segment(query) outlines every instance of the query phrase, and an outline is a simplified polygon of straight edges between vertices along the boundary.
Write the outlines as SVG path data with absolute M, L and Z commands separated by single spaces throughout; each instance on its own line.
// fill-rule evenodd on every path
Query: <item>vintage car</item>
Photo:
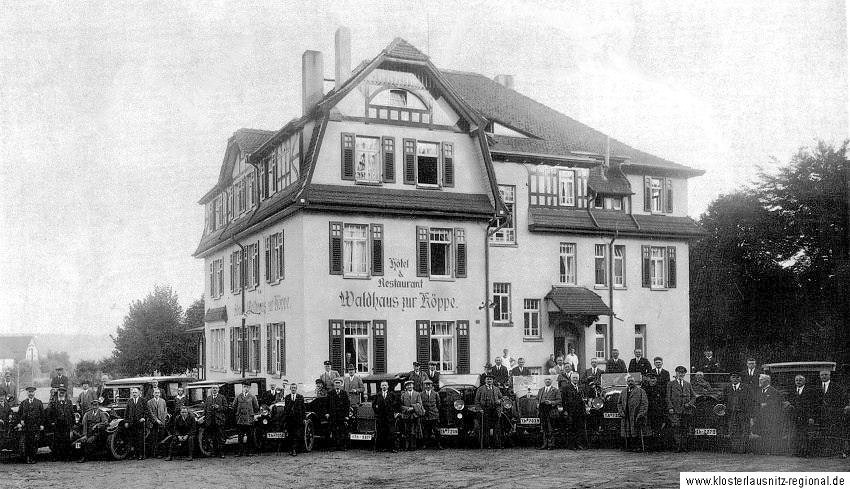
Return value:
M 114 460 L 123 460 L 129 455 L 131 445 L 122 419 L 133 388 L 138 388 L 140 392 L 140 397 L 147 400 L 151 397 L 153 389 L 157 387 L 161 390 L 161 394 L 167 405 L 169 411 L 173 411 L 174 401 L 178 387 L 186 388 L 188 384 L 196 379 L 186 376 L 150 376 L 146 377 L 136 377 L 110 380 L 105 383 L 103 392 L 104 404 L 100 407 L 110 415 L 110 422 L 107 428 L 106 447 Z M 145 436 L 147 445 L 154 442 L 158 443 L 162 440 L 146 440 L 150 433 L 146 426 Z
M 457 447 L 465 446 L 479 448 L 483 442 L 483 434 L 481 430 L 482 411 L 475 403 L 475 395 L 480 379 L 478 375 L 448 375 L 443 378 L 442 386 L 439 391 L 440 399 L 440 432 L 444 442 Z M 504 444 L 510 445 L 514 443 L 518 413 L 516 408 L 517 402 L 510 389 L 502 388 L 503 397 L 500 412 L 500 425 L 502 432 L 502 440 Z
M 365 391 L 363 396 L 364 401 L 352 407 L 352 413 L 349 424 L 349 440 L 354 441 L 366 441 L 373 442 L 369 445 L 374 447 L 376 428 L 375 414 L 372 404 L 373 397 L 380 391 L 380 384 L 384 381 L 388 382 L 389 390 L 398 396 L 404 383 L 408 377 L 408 373 L 397 373 L 395 374 L 375 374 L 362 377 Z
M 224 396 L 230 405 L 242 390 L 242 382 L 250 382 L 250 392 L 258 398 L 258 403 L 267 402 L 266 378 L 260 377 L 234 377 L 236 378 L 198 381 L 188 384 L 186 388 L 187 400 L 186 404 L 190 412 L 195 416 L 198 423 L 197 442 L 198 451 L 205 456 L 211 456 L 213 452 L 213 441 L 207 433 L 203 425 L 204 419 L 204 401 L 209 394 L 213 386 L 218 386 L 220 394 Z M 225 428 L 222 435 L 224 444 L 237 443 L 237 437 L 238 431 L 236 425 L 235 413 L 228 408 Z M 262 405 L 261 412 L 255 415 L 255 430 L 261 425 L 266 426 L 270 423 L 262 423 L 263 417 L 268 421 L 268 415 L 263 413 L 262 408 L 268 410 L 268 405 Z M 259 430 L 260 435 L 265 435 L 265 428 Z M 259 440 L 259 436 L 254 436 L 255 441 Z

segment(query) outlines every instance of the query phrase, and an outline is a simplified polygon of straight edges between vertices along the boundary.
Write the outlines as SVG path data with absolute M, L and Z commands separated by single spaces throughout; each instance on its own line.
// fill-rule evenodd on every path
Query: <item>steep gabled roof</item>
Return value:
M 236 131 L 232 136 L 235 142 L 244 155 L 252 153 L 257 149 L 276 132 L 274 131 L 257 129 L 241 128 Z
M 490 149 L 494 153 L 512 154 L 517 153 L 562 156 L 587 153 L 601 156 L 605 154 L 609 143 L 611 156 L 628 159 L 624 166 L 625 172 L 631 166 L 660 169 L 690 176 L 701 175 L 704 171 L 691 168 L 636 149 L 524 95 L 506 87 L 487 77 L 476 73 L 442 70 L 445 77 L 464 100 L 485 119 L 498 122 L 534 137 L 518 138 L 498 135 L 492 136 L 493 144 Z
M 275 131 L 245 128 L 240 128 L 229 138 L 220 170 L 219 178 L 214 187 L 209 190 L 199 199 L 198 203 L 203 205 L 231 183 L 233 167 L 236 158 L 233 154 L 234 150 L 238 150 L 243 154 L 251 154 L 262 146 L 264 142 L 274 135 Z

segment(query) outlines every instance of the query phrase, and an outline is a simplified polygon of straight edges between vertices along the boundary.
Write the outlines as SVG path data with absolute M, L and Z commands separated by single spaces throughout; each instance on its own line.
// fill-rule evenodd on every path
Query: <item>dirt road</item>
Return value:
M 527 447 L 497 451 L 469 450 L 422 451 L 393 454 L 375 454 L 361 450 L 342 452 L 313 452 L 292 458 L 284 454 L 266 454 L 249 458 L 197 459 L 193 462 L 156 460 L 113 462 L 96 461 L 84 464 L 41 461 L 36 465 L 0 464 L 0 487 L 25 488 L 101 488 L 142 489 L 214 487 L 218 488 L 319 487 L 323 489 L 369 487 L 446 488 L 547 487 L 570 488 L 679 487 L 679 471 L 850 471 L 850 461 L 833 458 L 800 459 L 792 457 L 721 454 L 707 452 L 639 454 L 610 450 L 567 451 L 538 451 Z

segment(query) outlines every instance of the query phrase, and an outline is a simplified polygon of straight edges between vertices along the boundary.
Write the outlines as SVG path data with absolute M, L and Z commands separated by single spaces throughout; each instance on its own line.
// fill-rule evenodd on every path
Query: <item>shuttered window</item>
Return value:
M 655 213 L 673 213 L 673 182 L 672 178 L 666 177 L 667 178 L 648 176 L 644 176 L 644 211 Z
M 342 238 L 343 222 L 333 222 L 333 221 L 329 223 L 329 273 L 335 275 L 340 275 L 343 273 L 342 260 Z
M 383 255 L 383 225 L 379 224 L 372 224 L 371 227 L 370 239 L 371 261 L 371 274 L 374 276 L 380 276 L 384 274 Z
M 354 157 L 355 135 L 348 133 L 342 133 L 341 138 L 341 178 L 344 180 L 354 180 Z
M 669 246 L 667 249 L 667 288 L 675 288 L 677 283 L 676 276 L 677 275 L 676 268 L 676 248 L 673 246 Z
M 467 275 L 467 246 L 465 238 L 465 230 L 462 228 L 455 228 L 455 277 L 460 278 L 465 278 Z
M 443 159 L 443 186 L 448 187 L 453 187 L 455 180 L 453 143 L 442 143 Z
M 657 289 L 676 288 L 677 284 L 677 271 L 676 246 L 641 246 L 642 260 L 642 287 L 647 287 Z
M 470 340 L 469 321 L 462 320 L 457 322 L 457 350 L 456 373 L 459 374 L 470 374 Z
M 387 369 L 387 335 L 386 331 L 387 327 L 387 320 L 373 320 L 373 342 L 374 362 L 373 373 L 380 374 L 386 373 Z
M 343 320 L 337 320 L 333 319 L 329 321 L 329 361 L 331 362 L 332 368 L 338 372 L 343 372 Z
M 416 263 L 417 277 L 448 278 L 452 277 L 463 278 L 467 277 L 467 246 L 464 228 L 438 228 L 416 227 Z
M 405 184 L 416 184 L 416 142 L 412 139 L 404 139 L 403 142 L 404 157 L 403 182 Z
M 266 366 L 268 374 L 280 374 L 281 376 L 286 374 L 285 351 L 285 323 L 269 323 L 267 326 L 267 338 L 266 342 L 267 354 Z
M 427 365 L 430 360 L 430 320 L 416 320 L 416 361 L 421 365 Z
M 361 278 L 372 276 L 380 276 L 384 274 L 384 237 L 382 224 L 362 224 L 335 222 L 331 221 L 329 225 L 329 273 L 333 275 L 343 275 L 344 277 Z
M 395 139 L 391 137 L 382 137 L 382 142 L 383 182 L 390 183 L 395 182 Z

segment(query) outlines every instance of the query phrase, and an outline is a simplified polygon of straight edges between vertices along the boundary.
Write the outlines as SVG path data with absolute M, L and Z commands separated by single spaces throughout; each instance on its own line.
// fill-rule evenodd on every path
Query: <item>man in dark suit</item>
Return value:
M 340 377 L 334 380 L 334 388 L 327 394 L 328 412 L 325 417 L 330 421 L 331 430 L 335 443 L 335 449 L 345 451 L 348 440 L 348 428 L 347 424 L 349 419 L 350 403 L 348 395 L 342 389 L 343 381 Z
M 387 381 L 382 381 L 380 385 L 380 390 L 373 399 L 373 409 L 375 414 L 376 428 L 376 433 L 375 448 L 380 451 L 391 449 L 393 453 L 397 452 L 396 439 L 396 431 L 397 433 L 396 420 L 400 414 L 400 406 L 399 399 L 389 390 Z
M 89 404 L 89 410 L 83 414 L 82 421 L 82 437 L 78 440 L 82 446 L 82 454 L 78 462 L 83 463 L 91 456 L 95 448 L 101 445 L 106 439 L 107 434 L 106 429 L 110 420 L 108 414 L 100 409 L 101 398 L 94 398 Z
M 297 445 L 301 439 L 303 422 L 305 411 L 304 399 L 302 395 L 297 393 L 298 385 L 294 382 L 290 384 L 290 394 L 283 399 L 284 405 L 284 414 L 286 426 L 290 447 L 290 455 L 295 457 Z
M 663 358 L 659 356 L 655 356 L 653 360 L 654 366 L 651 371 L 654 372 L 658 381 L 658 385 L 662 386 L 665 390 L 671 379 L 669 371 L 663 368 Z
M 721 368 L 719 363 L 713 355 L 713 350 L 709 347 L 704 348 L 704 356 L 701 360 L 697 368 L 697 370 L 706 374 L 721 373 Z
M 727 422 L 728 434 L 730 438 L 732 451 L 736 453 L 744 452 L 744 444 L 750 429 L 750 411 L 752 407 L 751 391 L 749 387 L 742 384 L 740 374 L 733 372 L 730 376 L 730 384 L 726 385 L 723 392 L 723 401 L 726 406 L 727 412 Z
M 607 361 L 606 368 L 606 373 L 626 373 L 627 371 L 626 365 L 624 361 L 619 358 L 619 351 L 616 349 L 612 349 L 612 357 Z
M 844 453 L 844 439 L 843 426 L 844 408 L 847 404 L 847 393 L 842 387 L 831 380 L 831 372 L 828 370 L 822 370 L 819 375 L 821 380 L 820 391 L 821 402 L 820 423 L 825 431 L 829 452 Z
M 667 387 L 666 399 L 669 417 L 673 433 L 674 442 L 676 443 L 677 452 L 687 452 L 689 449 L 688 443 L 690 434 L 690 422 L 696 398 L 696 395 L 690 383 L 683 379 L 688 370 L 683 366 L 677 366 L 675 370 L 676 379 L 671 380 Z
M 553 425 L 556 421 L 558 413 L 557 406 L 561 404 L 561 395 L 559 389 L 555 386 L 553 386 L 551 377 L 544 378 L 544 386 L 538 392 L 538 412 L 543 438 L 543 442 L 539 449 L 554 449 L 553 436 Z
M 652 370 L 652 366 L 649 361 L 649 360 L 642 356 L 642 349 L 635 349 L 634 352 L 635 358 L 631 359 L 628 368 L 628 373 L 640 373 L 642 377 L 645 377 L 648 372 Z
M 66 390 L 66 395 L 69 397 L 73 397 L 73 391 L 72 387 L 68 378 L 64 372 L 64 367 L 59 366 L 55 369 L 57 374 L 51 380 L 51 399 L 55 399 L 58 393 L 58 389 L 64 387 Z
M 503 365 L 501 357 L 496 357 L 495 361 L 495 365 L 491 371 L 491 375 L 493 376 L 494 384 L 499 387 L 505 387 L 510 385 L 510 375 L 507 367 Z
M 440 373 L 437 369 L 439 363 L 435 361 L 431 361 L 429 364 L 429 369 L 427 373 L 426 371 L 427 378 L 431 380 L 434 391 L 439 391 L 440 385 Z
M 17 385 L 12 381 L 10 372 L 6 372 L 4 376 L 4 380 L 0 384 L 0 394 L 3 398 L 9 400 L 8 404 L 12 406 L 17 404 L 17 400 L 18 394 L 17 389 Z
M 33 386 L 26 387 L 27 394 L 27 398 L 20 403 L 18 409 L 18 426 L 22 433 L 24 443 L 22 456 L 28 464 L 34 464 L 36 455 L 38 448 L 38 436 L 44 429 L 44 409 L 43 404 L 39 399 L 35 398 L 35 392 L 36 388 Z
M 786 402 L 786 407 L 791 409 L 792 422 L 794 429 L 794 437 L 793 441 L 794 455 L 800 457 L 807 457 L 810 453 L 809 438 L 816 425 L 822 403 L 820 391 L 817 387 L 807 386 L 805 377 L 798 374 L 795 378 L 795 386 L 791 391 Z
M 212 450 L 213 456 L 224 458 L 221 448 L 223 431 L 225 427 L 228 404 L 227 399 L 223 395 L 219 393 L 219 386 L 215 385 L 210 388 L 210 393 L 204 401 L 204 429 L 206 434 L 212 442 Z
M 189 414 L 187 406 L 183 405 L 180 409 L 179 414 L 175 415 L 172 424 L 172 434 L 170 442 L 168 455 L 165 461 L 171 461 L 176 450 L 181 445 L 186 445 L 188 453 L 188 460 L 193 461 L 194 446 L 194 442 L 196 434 L 196 421 L 194 415 Z
M 517 359 L 517 364 L 510 372 L 510 376 L 530 376 L 531 372 L 529 368 L 525 367 L 525 360 L 522 356 Z
M 590 359 L 591 367 L 585 370 L 582 381 L 588 391 L 589 395 L 596 397 L 597 387 L 601 387 L 601 375 L 605 372 L 598 367 L 598 359 L 594 357 Z
M 54 460 L 68 461 L 71 454 L 71 435 L 75 424 L 74 409 L 73 403 L 67 396 L 67 389 L 60 387 L 57 394 L 57 398 L 50 401 L 48 408 L 46 412 L 48 421 L 51 426 L 53 434 L 53 438 L 51 448 L 51 453 Z
M 417 362 L 413 362 L 413 370 L 408 373 L 408 380 L 413 382 L 414 390 L 420 393 L 424 386 L 424 380 L 428 378 L 426 374 L 421 369 L 421 365 Z
M 568 415 L 566 439 L 567 447 L 572 450 L 584 450 L 586 443 L 584 430 L 584 426 L 586 412 L 579 384 L 579 375 L 576 371 L 569 374 L 569 381 L 561 392 L 561 401 L 565 411 Z
M 131 456 L 135 456 L 139 460 L 145 459 L 145 452 L 144 448 L 145 442 L 145 423 L 148 417 L 147 404 L 145 400 L 140 398 L 140 392 L 138 388 L 131 389 L 131 397 L 125 409 L 124 426 L 128 431 L 131 446 L 133 451 Z
M 771 377 L 762 373 L 759 377 L 759 387 L 756 412 L 757 413 L 753 429 L 760 437 L 760 452 L 768 454 L 780 452 L 780 448 L 782 429 L 782 411 L 783 397 L 781 393 L 771 385 Z

